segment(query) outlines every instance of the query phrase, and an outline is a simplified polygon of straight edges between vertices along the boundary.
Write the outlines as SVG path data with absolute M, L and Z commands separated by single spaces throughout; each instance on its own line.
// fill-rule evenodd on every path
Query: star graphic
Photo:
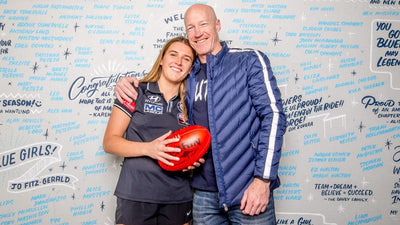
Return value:
M 310 201 L 314 200 L 314 196 L 310 193 L 307 198 L 308 201 Z
M 358 104 L 359 104 L 359 102 L 355 100 L 354 96 L 351 102 L 351 103 L 353 107 Z
M 102 200 L 100 207 L 103 212 L 105 208 L 105 205 L 103 201 Z
M 65 56 L 65 59 L 67 59 L 68 55 L 72 54 L 68 51 L 68 48 L 67 48 L 63 55 Z
M 351 73 L 354 77 L 357 73 L 356 73 L 354 69 Z
M 341 203 L 338 208 L 338 210 L 340 213 L 344 213 L 345 209 Z
M 119 165 L 120 165 L 120 161 L 119 161 L 115 159 L 114 160 L 112 164 L 112 168 L 116 170 L 117 170 Z
M 392 143 L 388 138 L 385 143 L 385 148 L 386 146 L 389 151 L 390 149 L 390 148 L 392 144 Z
M 366 184 L 369 184 L 369 182 L 365 180 L 365 177 L 363 177 L 363 180 L 361 182 L 363 188 L 368 185 Z
M 335 64 L 334 65 L 331 61 L 331 59 L 329 59 L 329 62 L 327 66 L 329 71 L 331 71 Z
M 301 17 L 301 21 L 303 22 L 307 20 L 307 16 L 306 18 L 304 11 Z
M 298 80 L 300 80 L 300 78 L 299 78 L 297 72 L 295 78 L 295 82 L 296 84 Z
M 75 199 L 75 195 L 74 193 L 71 197 L 74 201 Z
M 365 128 L 365 127 L 362 123 L 362 122 L 361 120 L 359 127 L 358 125 L 358 128 L 360 131 L 361 134 L 363 128 Z
M 35 64 L 32 68 L 34 75 L 35 73 L 39 68 L 39 66 L 36 61 Z
M 46 129 L 46 131 L 44 135 L 46 137 L 46 141 L 49 135 L 48 134 L 48 129 Z
M 283 41 L 279 39 L 278 40 L 277 31 L 276 34 L 274 38 L 272 39 L 270 39 L 274 42 L 274 46 L 276 46 L 276 45 L 279 41 Z
M 65 160 L 62 165 L 60 167 L 64 170 L 67 166 L 66 167 Z
M 376 201 L 374 197 L 371 199 L 372 204 L 373 203 L 377 202 Z
M 74 27 L 75 33 L 77 30 L 77 28 L 81 27 L 79 26 L 76 22 Z

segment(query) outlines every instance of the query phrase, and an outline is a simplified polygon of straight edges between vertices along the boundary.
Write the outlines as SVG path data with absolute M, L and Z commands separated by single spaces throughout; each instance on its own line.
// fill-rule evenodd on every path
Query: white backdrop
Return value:
M 278 224 L 319 225 L 400 224 L 400 57 L 400 1 L 396 0 L 267 0 L 196 1 L 192 0 L 114 0 L 63 0 L 19 1 L 0 0 L 0 74 L 0 224 L 70 224 L 114 224 L 115 198 L 113 194 L 122 159 L 105 153 L 102 148 L 102 139 L 114 97 L 112 89 L 119 78 L 125 76 L 142 76 L 149 70 L 165 40 L 184 33 L 183 14 L 188 5 L 198 2 L 212 4 L 222 23 L 221 37 L 232 47 L 256 48 L 268 55 L 281 91 L 288 120 L 279 173 L 283 185 L 274 192 Z

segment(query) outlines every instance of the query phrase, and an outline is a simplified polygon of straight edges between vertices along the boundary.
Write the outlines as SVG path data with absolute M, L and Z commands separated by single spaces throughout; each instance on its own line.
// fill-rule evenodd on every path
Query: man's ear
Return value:
M 221 23 L 219 19 L 217 19 L 216 22 L 216 29 L 218 33 L 221 29 Z

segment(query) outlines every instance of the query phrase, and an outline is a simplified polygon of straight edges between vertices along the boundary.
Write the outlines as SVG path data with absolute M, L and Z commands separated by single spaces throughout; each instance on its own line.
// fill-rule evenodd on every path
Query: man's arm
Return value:
M 123 102 L 123 99 L 128 100 L 126 101 L 131 102 L 137 98 L 137 92 L 132 85 L 132 84 L 136 87 L 138 87 L 139 83 L 138 79 L 135 77 L 122 77 L 117 83 L 114 89 L 114 92 L 117 98 L 120 102 Z
M 255 215 L 265 211 L 269 200 L 270 190 L 270 181 L 277 179 L 277 173 L 279 164 L 281 147 L 283 142 L 283 137 L 286 127 L 286 118 L 283 112 L 283 109 L 280 92 L 271 68 L 269 60 L 265 55 L 260 52 L 256 51 L 249 61 L 249 69 L 248 82 L 249 93 L 254 107 L 261 122 L 259 141 L 257 150 L 256 163 L 254 174 L 254 180 L 246 190 L 241 203 L 241 208 L 244 214 Z
M 256 111 L 261 123 L 258 143 L 256 151 L 256 165 L 254 173 L 254 176 L 264 179 L 273 180 L 277 179 L 277 175 L 279 164 L 281 149 L 283 142 L 283 137 L 286 127 L 286 117 L 283 112 L 283 108 L 280 91 L 278 87 L 267 56 L 258 51 L 254 51 L 254 53 L 249 61 L 248 89 L 253 106 Z

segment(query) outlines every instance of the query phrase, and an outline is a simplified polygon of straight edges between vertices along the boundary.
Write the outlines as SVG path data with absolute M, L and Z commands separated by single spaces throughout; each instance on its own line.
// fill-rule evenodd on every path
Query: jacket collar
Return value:
M 215 55 L 209 54 L 205 57 L 207 57 L 207 64 L 211 66 L 214 66 L 220 62 L 221 62 L 222 59 L 229 50 L 226 43 L 227 42 L 221 42 L 222 49 Z

